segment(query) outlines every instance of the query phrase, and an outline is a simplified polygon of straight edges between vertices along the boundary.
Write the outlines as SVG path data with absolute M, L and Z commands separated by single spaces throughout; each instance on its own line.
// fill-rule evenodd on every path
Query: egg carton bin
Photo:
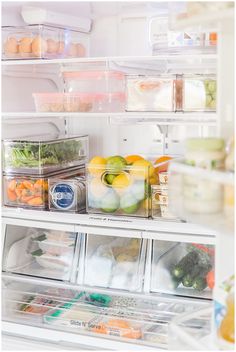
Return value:
M 2 26 L 2 55 L 4 60 L 29 59 L 44 59 L 67 58 L 83 57 L 88 56 L 88 39 L 86 35 L 80 32 L 72 30 L 50 26 L 43 25 L 30 25 L 17 27 L 15 26 Z
M 166 293 L 191 297 L 207 298 L 208 299 L 212 297 L 212 290 L 206 285 L 201 287 L 201 290 L 196 289 L 191 286 L 188 287 L 184 286 L 182 281 L 185 276 L 177 279 L 174 275 L 173 272 L 175 268 L 184 257 L 191 252 L 190 254 L 193 266 L 198 267 L 201 272 L 196 274 L 195 277 L 200 276 L 205 269 L 208 272 L 212 270 L 214 265 L 214 254 L 213 256 L 214 246 L 206 245 L 190 244 L 166 241 L 153 241 L 152 271 L 151 272 L 151 291 L 154 292 Z

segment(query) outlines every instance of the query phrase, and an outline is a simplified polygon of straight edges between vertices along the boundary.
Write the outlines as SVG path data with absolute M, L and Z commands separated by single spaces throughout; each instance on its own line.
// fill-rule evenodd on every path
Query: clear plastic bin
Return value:
M 49 135 L 45 135 L 41 136 L 36 136 L 19 139 L 5 139 L 3 142 L 3 149 L 4 153 L 3 159 L 4 163 L 3 170 L 6 173 L 34 174 L 41 175 L 46 175 L 52 172 L 59 171 L 84 164 L 88 155 L 88 136 L 69 136 L 67 137 L 59 135 L 55 136 Z
M 12 26 L 6 26 L 2 27 L 3 59 L 7 60 L 12 59 L 31 59 L 33 58 L 42 59 L 65 58 L 82 57 L 88 56 L 84 34 L 76 31 L 50 26 L 40 25 L 29 25 L 27 26 L 18 27 Z
M 116 93 L 121 92 L 119 93 L 124 93 L 125 81 L 125 77 L 123 73 L 118 71 L 108 71 L 102 70 L 100 71 L 74 71 L 76 72 L 71 71 L 63 72 L 63 76 L 65 81 L 65 88 L 67 92 L 80 93 Z
M 15 174 L 3 175 L 4 195 L 4 206 L 10 206 L 23 208 L 36 209 L 48 209 L 49 202 L 48 189 L 48 183 L 51 178 L 61 182 L 65 179 L 75 176 L 84 175 L 85 171 L 83 167 L 60 172 L 52 173 L 46 176 L 26 175 L 19 174 Z M 85 199 L 86 197 L 84 188 L 84 196 L 83 194 L 84 203 L 83 207 L 85 207 Z
M 35 93 L 33 95 L 35 103 L 35 107 L 37 112 L 98 112 L 123 112 L 125 109 L 125 93 L 106 93 L 102 94 L 76 93 Z
M 58 179 L 57 177 L 49 178 L 48 188 L 49 186 L 49 210 L 54 211 L 81 212 L 79 211 L 85 210 L 86 206 L 86 190 L 85 177 L 75 177 L 74 179 L 68 178 L 70 179 Z
M 149 200 L 151 195 L 150 190 L 150 178 L 154 171 L 153 166 L 129 166 L 123 166 L 120 168 L 118 161 L 118 168 L 114 163 L 114 166 L 98 165 L 88 164 L 86 169 L 87 173 L 87 212 L 89 213 L 110 214 L 128 216 L 148 217 L 150 215 L 149 208 Z
M 177 242 L 156 240 L 157 241 L 153 241 L 152 254 L 151 288 L 151 292 L 168 293 L 184 296 L 189 296 L 205 298 L 212 298 L 212 283 L 211 278 L 214 273 L 214 246 L 212 245 L 189 243 L 181 243 Z
M 127 76 L 126 87 L 127 100 L 126 105 L 126 111 L 149 111 L 166 112 L 170 112 L 174 111 L 174 77 L 170 76 Z
M 7 272 L 33 276 L 61 280 L 70 280 L 74 255 L 75 246 L 77 238 L 76 233 L 53 230 L 33 228 L 27 228 L 15 225 L 9 225 L 7 228 L 7 232 L 5 237 L 3 255 L 3 270 Z
M 151 187 L 152 193 L 152 218 L 155 219 L 162 219 L 179 221 L 179 219 L 174 215 L 173 215 L 169 209 L 168 187 L 167 183 L 163 183 L 165 184 L 156 185 L 152 185 Z
M 111 236 L 104 236 L 89 234 L 88 233 L 86 242 L 85 266 L 83 284 L 91 286 L 105 287 L 109 288 L 126 290 L 131 291 L 140 291 L 142 288 L 144 265 L 145 241 L 137 238 L 118 238 Z
M 214 76 L 190 75 L 183 75 L 183 111 L 189 112 L 200 111 L 216 111 L 217 97 L 217 82 Z

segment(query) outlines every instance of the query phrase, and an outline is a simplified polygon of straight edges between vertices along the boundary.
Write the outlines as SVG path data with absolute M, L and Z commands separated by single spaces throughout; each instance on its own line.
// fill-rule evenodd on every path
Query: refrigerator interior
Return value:
M 215 241 L 201 236 L 194 236 L 187 241 L 183 240 L 181 232 L 175 229 L 175 221 L 169 223 L 166 240 L 165 233 L 159 238 L 143 236 L 148 229 L 137 231 L 124 230 L 125 236 L 117 234 L 118 225 L 114 221 L 106 231 L 102 226 L 103 214 L 96 217 L 101 221 L 95 231 L 77 231 L 74 219 L 68 217 L 68 224 L 62 228 L 51 223 L 49 227 L 30 220 L 19 226 L 6 220 L 3 247 L 3 321 L 17 324 L 15 334 L 23 325 L 49 329 L 48 340 L 51 331 L 61 333 L 73 333 L 67 337 L 78 344 L 73 335 L 98 338 L 93 344 L 105 348 L 114 342 L 115 349 L 121 348 L 120 342 L 124 342 L 133 349 L 143 346 L 167 350 L 169 323 L 177 314 L 191 312 L 211 305 L 212 291 L 206 287 L 201 291 L 183 287 L 182 282 L 174 289 L 167 273 L 188 253 L 189 245 L 202 245 L 214 251 Z M 184 95 L 186 111 L 171 111 L 178 100 L 174 93 L 165 111 L 134 111 L 126 106 L 124 110 L 116 113 L 104 112 L 85 112 L 75 113 L 60 111 L 55 113 L 35 111 L 34 93 L 65 93 L 64 72 L 109 70 L 123 72 L 126 85 L 129 77 L 141 80 L 170 80 L 174 86 L 179 75 L 199 82 L 204 78 L 224 81 L 224 73 L 219 67 L 218 45 L 209 52 L 195 51 L 191 53 L 185 51 L 173 54 L 164 42 L 160 55 L 156 54 L 156 34 L 155 19 L 171 17 L 173 3 L 161 2 L 50 2 L 44 3 L 39 1 L 33 5 L 67 15 L 92 20 L 91 30 L 81 34 L 86 50 L 86 57 L 77 59 L 39 60 L 4 60 L 2 66 L 2 138 L 16 138 L 49 134 L 57 134 L 89 136 L 88 160 L 97 155 L 107 157 L 111 155 L 140 155 L 153 161 L 160 155 L 182 156 L 185 149 L 184 140 L 189 137 L 217 137 L 222 124 L 220 98 L 230 101 L 233 90 L 223 91 L 217 88 L 216 103 L 216 112 L 200 107 L 198 111 L 192 112 L 187 103 L 191 98 L 190 88 Z M 2 2 L 2 26 L 25 26 L 20 13 L 21 9 L 27 2 L 6 2 Z M 224 125 L 224 135 L 230 136 L 232 108 L 229 104 Z M 198 26 L 198 32 L 219 31 L 214 24 Z M 209 255 L 210 266 L 214 269 L 214 255 Z M 47 235 L 54 231 L 57 235 L 57 242 Z M 136 103 L 145 98 L 133 94 Z M 99 273 L 94 275 L 95 268 L 99 268 Z M 181 9 L 182 3 L 177 3 L 177 8 Z M 222 51 L 224 44 L 218 42 Z

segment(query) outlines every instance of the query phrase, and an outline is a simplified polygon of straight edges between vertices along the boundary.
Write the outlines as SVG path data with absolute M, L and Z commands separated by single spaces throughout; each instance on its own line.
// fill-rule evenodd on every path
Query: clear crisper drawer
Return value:
M 46 278 L 62 280 L 70 280 L 77 236 L 76 233 L 45 229 L 33 228 L 29 228 L 24 226 L 10 225 L 6 225 L 6 229 L 3 254 L 3 270 L 7 272 L 15 273 Z
M 83 281 L 85 285 L 103 287 L 133 291 L 140 291 L 142 287 L 144 271 L 144 265 L 146 246 L 146 241 L 136 238 L 119 238 L 111 236 L 104 236 L 91 234 L 87 234 L 86 243 L 84 277 Z
M 7 139 L 3 141 L 3 146 L 4 154 L 3 159 L 4 163 L 3 170 L 8 173 L 39 174 L 37 175 L 45 174 L 81 165 L 85 162 L 88 156 L 88 136 L 76 136 L 45 135 L 41 136 L 35 136 L 22 138 L 17 140 Z
M 214 284 L 214 246 L 205 244 L 193 243 L 176 242 L 161 240 L 155 240 L 152 244 L 152 259 L 151 282 L 151 292 L 169 293 L 184 296 L 189 296 L 205 298 L 211 298 Z
M 183 298 L 179 299 L 175 297 L 169 298 L 161 296 L 150 297 L 125 296 L 114 294 L 101 293 L 94 291 L 86 292 L 73 289 L 69 286 L 61 288 L 59 287 L 52 287 L 46 284 L 32 284 L 27 280 L 17 280 L 4 278 L 3 283 L 3 319 L 9 321 L 58 330 L 64 332 L 72 332 L 96 337 L 97 336 L 105 337 L 112 340 L 135 343 L 145 345 L 149 345 L 166 349 L 168 340 L 168 331 L 169 325 L 172 319 L 182 313 L 193 312 L 202 307 L 209 307 L 208 303 L 203 302 L 199 300 L 187 300 Z

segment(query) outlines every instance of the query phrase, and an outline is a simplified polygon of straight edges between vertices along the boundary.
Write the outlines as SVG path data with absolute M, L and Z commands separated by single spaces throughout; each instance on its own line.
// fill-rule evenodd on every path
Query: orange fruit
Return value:
M 155 171 L 153 166 L 152 163 L 144 159 L 140 159 L 142 160 L 135 161 L 132 165 L 130 170 L 130 174 L 136 179 L 140 179 L 143 180 L 153 176 L 154 172 Z
M 144 158 L 138 155 L 129 155 L 125 157 L 125 159 L 127 163 L 128 164 L 132 164 L 136 161 L 141 160 L 145 159 Z
M 167 172 L 168 168 L 168 163 L 165 163 L 165 164 L 158 166 L 155 167 L 155 173 L 157 173 L 157 174 L 161 172 Z M 158 158 L 154 163 L 154 165 L 158 164 L 163 163 L 166 161 L 168 161 L 172 159 L 172 157 L 168 156 L 162 156 Z

